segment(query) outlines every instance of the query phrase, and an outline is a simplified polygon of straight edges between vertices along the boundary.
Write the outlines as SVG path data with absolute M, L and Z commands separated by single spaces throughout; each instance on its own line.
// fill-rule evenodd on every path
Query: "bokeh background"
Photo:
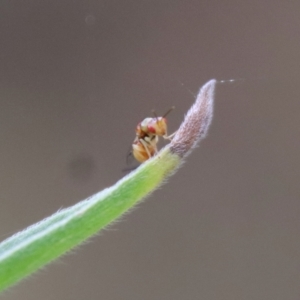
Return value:
M 2 240 L 19 230 L 110 185 L 123 176 L 127 153 L 133 139 L 136 124 L 154 109 L 161 114 L 174 105 L 176 109 L 169 117 L 170 133 L 178 127 L 200 86 L 210 79 L 240 79 L 234 82 L 217 85 L 214 120 L 208 136 L 189 158 L 185 166 L 162 188 L 129 214 L 86 244 L 3 294 L 0 299 L 12 300 L 101 299 L 109 300 L 198 299 L 238 299 L 291 300 L 300 298 L 300 150 L 300 1 L 177 1 L 52 1 L 19 1 L 5 0 L 0 2 L 0 167 L 1 208 L 0 213 L 0 236 Z

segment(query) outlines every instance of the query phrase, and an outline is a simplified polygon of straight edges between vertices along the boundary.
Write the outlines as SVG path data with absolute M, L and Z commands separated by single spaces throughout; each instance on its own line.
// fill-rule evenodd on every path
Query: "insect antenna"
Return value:
M 152 112 L 156 120 L 157 121 L 158 121 L 158 117 L 155 110 L 153 108 Z
M 164 119 L 171 111 L 175 109 L 175 106 L 172 106 L 163 116 Z

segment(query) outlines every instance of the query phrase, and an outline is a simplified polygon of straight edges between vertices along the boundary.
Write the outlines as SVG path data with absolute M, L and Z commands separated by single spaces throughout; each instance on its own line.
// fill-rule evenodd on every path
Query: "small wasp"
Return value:
M 137 161 L 141 163 L 145 161 L 154 156 L 157 152 L 157 144 L 160 137 L 170 140 L 174 134 L 167 136 L 167 123 L 166 116 L 175 108 L 171 106 L 171 109 L 166 112 L 162 117 L 158 117 L 153 110 L 154 118 L 146 118 L 136 126 L 136 136 L 134 140 L 132 145 L 132 149 L 131 153 Z

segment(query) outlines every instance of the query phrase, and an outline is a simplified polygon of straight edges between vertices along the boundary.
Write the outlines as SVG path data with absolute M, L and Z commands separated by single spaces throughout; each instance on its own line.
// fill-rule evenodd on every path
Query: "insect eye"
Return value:
M 154 133 L 156 132 L 155 128 L 152 126 L 148 126 L 148 128 L 149 132 Z

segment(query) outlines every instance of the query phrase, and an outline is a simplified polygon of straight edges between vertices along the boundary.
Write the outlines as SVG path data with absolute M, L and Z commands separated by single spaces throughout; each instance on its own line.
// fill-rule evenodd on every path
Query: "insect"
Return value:
M 145 161 L 154 156 L 157 152 L 157 144 L 160 137 L 170 140 L 174 134 L 167 136 L 167 122 L 166 117 L 175 107 L 171 107 L 162 117 L 158 117 L 153 110 L 154 118 L 149 118 L 151 117 L 146 118 L 136 126 L 136 136 L 133 142 L 132 147 L 131 153 L 137 161 L 141 163 Z

